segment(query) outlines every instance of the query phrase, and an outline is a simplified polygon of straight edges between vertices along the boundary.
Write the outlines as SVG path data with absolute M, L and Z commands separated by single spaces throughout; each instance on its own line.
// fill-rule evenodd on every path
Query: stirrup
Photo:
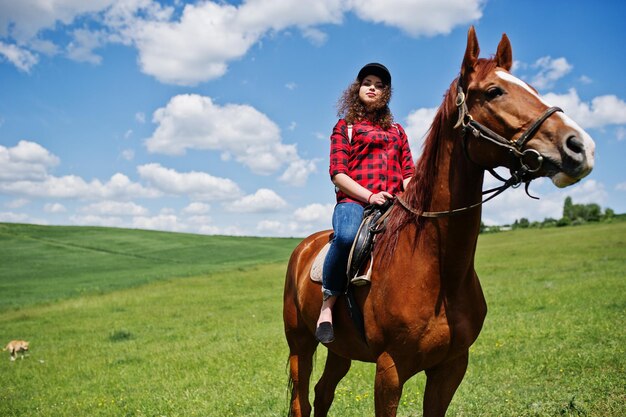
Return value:
M 357 286 L 362 286 L 367 285 L 371 283 L 371 281 L 368 275 L 359 275 L 351 279 L 351 284 Z

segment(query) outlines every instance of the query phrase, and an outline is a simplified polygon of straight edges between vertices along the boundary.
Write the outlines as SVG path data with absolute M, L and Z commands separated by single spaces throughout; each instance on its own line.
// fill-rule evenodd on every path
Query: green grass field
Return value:
M 104 293 L 119 289 L 145 284 L 156 280 L 203 275 L 221 271 L 233 271 L 259 264 L 284 261 L 300 240 L 294 239 L 274 239 L 250 237 L 206 236 L 188 234 L 92 227 L 54 227 L 0 223 L 0 311 L 37 303 L 53 301 L 83 294 Z
M 0 358 L 0 416 L 169 416 L 285 416 L 287 409 L 287 348 L 282 329 L 282 291 L 286 262 L 297 240 L 217 237 L 99 228 L 71 228 L 0 224 L 0 343 L 19 338 L 31 341 L 31 351 L 24 359 L 11 362 L 6 351 Z M 626 406 L 626 222 L 481 235 L 476 262 L 490 310 L 479 340 L 472 347 L 468 372 L 447 414 L 451 416 L 622 416 Z M 373 364 L 356 363 L 339 386 L 331 417 L 373 416 Z M 419 374 L 405 385 L 399 416 L 420 416 L 425 377 Z M 326 354 L 319 348 L 313 380 L 320 376 Z

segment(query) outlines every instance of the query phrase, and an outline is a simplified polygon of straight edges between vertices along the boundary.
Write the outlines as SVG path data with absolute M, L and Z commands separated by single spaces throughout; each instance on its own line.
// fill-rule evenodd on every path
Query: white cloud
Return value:
M 144 216 L 134 217 L 132 221 L 132 227 L 141 229 L 160 230 L 178 232 L 182 232 L 188 230 L 188 226 L 185 224 L 180 222 L 176 215 L 170 214 L 159 214 L 159 215 L 150 217 Z
M 93 50 L 103 45 L 104 44 L 106 35 L 99 31 L 91 31 L 83 29 L 78 29 L 73 32 L 73 40 L 67 47 L 67 56 L 71 59 L 80 62 L 87 62 L 96 65 L 101 63 L 102 57 L 94 53 Z
M 207 224 L 200 227 L 201 228 L 197 231 L 202 234 L 213 235 L 218 235 L 241 236 L 250 235 L 251 233 L 244 230 L 240 227 L 236 225 L 225 226 L 223 227 L 212 225 Z
M 47 213 L 63 213 L 67 211 L 66 207 L 63 205 L 59 203 L 46 203 L 44 206 L 44 211 Z
M 146 117 L 145 118 L 145 113 L 141 112 L 137 112 L 135 115 L 135 119 L 137 122 L 142 124 L 145 123 Z
M 287 183 L 294 186 L 304 186 L 306 183 L 308 178 L 311 173 L 317 172 L 316 164 L 315 161 L 311 161 L 303 160 L 299 159 L 289 164 L 288 168 L 284 172 L 279 179 L 279 180 Z
M 130 225 L 121 218 L 113 216 L 104 216 L 88 214 L 86 215 L 75 215 L 68 217 L 72 224 L 83 226 L 88 225 L 92 226 L 113 227 L 129 227 Z
M 35 37 L 42 29 L 53 29 L 57 23 L 70 24 L 76 17 L 85 13 L 101 11 L 117 0 L 92 0 L 88 1 L 78 0 L 23 0 L 19 1 L 3 1 L 0 6 L 0 35 L 9 36 L 23 42 Z
M 71 175 L 60 177 L 48 176 L 39 180 L 21 180 L 9 182 L 0 182 L 0 192 L 37 198 L 73 198 L 96 199 L 127 199 L 143 197 L 152 198 L 162 195 L 159 191 L 147 188 L 139 184 L 131 182 L 127 176 L 117 173 L 112 176 L 105 184 L 96 179 L 88 182 L 77 176 Z
M 290 218 L 272 219 L 265 219 L 258 222 L 256 227 L 256 231 L 261 234 L 266 236 L 289 237 L 300 236 L 298 237 L 306 236 L 321 230 L 329 230 L 332 226 L 332 216 L 334 208 L 334 204 L 312 204 L 297 209 Z
M 397 0 L 248 0 L 237 6 L 223 2 L 207 1 L 184 5 L 179 14 L 173 9 L 182 5 L 175 1 L 173 6 L 164 6 L 152 0 L 94 0 L 87 2 L 80 0 L 27 0 L 0 3 L 0 36 L 11 37 L 21 44 L 30 42 L 31 48 L 45 44 L 45 49 L 50 52 L 58 48 L 52 42 L 37 37 L 45 30 L 54 30 L 72 24 L 80 17 L 89 16 L 92 30 L 79 29 L 67 49 L 71 58 L 94 63 L 100 62 L 101 57 L 92 52 L 108 41 L 136 47 L 139 55 L 138 61 L 142 71 L 165 83 L 192 85 L 222 76 L 227 70 L 229 63 L 243 57 L 252 46 L 268 35 L 295 28 L 314 45 L 326 43 L 328 36 L 317 26 L 342 23 L 346 13 L 352 12 L 363 20 L 398 28 L 412 36 L 447 34 L 457 25 L 466 25 L 482 17 L 483 0 L 448 0 L 444 1 L 418 0 L 410 2 Z M 27 50 L 11 45 L 5 45 L 13 63 L 24 70 L 29 70 L 38 58 Z
M 129 161 L 133 160 L 135 155 L 135 154 L 134 150 L 130 149 L 126 149 L 121 152 L 121 157 L 126 160 Z
M 69 216 L 69 220 L 74 224 L 79 225 L 87 225 L 109 227 L 119 227 L 177 232 L 187 232 L 190 228 L 188 224 L 182 221 L 174 214 L 161 213 L 154 216 L 133 216 L 135 217 L 109 215 L 91 214 Z
M 236 212 L 255 213 L 277 211 L 287 206 L 287 203 L 277 194 L 273 190 L 261 188 L 254 194 L 248 195 L 232 203 L 225 207 L 228 211 Z
M 16 199 L 11 201 L 4 204 L 7 207 L 11 209 L 18 209 L 22 207 L 23 207 L 29 203 L 28 199 L 19 198 L 21 199 Z
M 302 231 L 299 225 L 292 221 L 285 222 L 277 220 L 263 220 L 258 222 L 256 228 L 257 232 L 264 236 L 284 237 L 303 236 L 309 234 Z
M 230 179 L 215 177 L 203 172 L 194 172 L 181 173 L 172 169 L 164 168 L 159 164 L 153 163 L 144 165 L 137 167 L 140 177 L 156 188 L 167 194 L 180 195 L 187 195 L 198 200 L 209 200 L 213 199 L 224 200 L 231 200 L 239 197 L 241 192 L 237 184 Z
M 210 216 L 200 215 L 196 215 L 194 216 L 190 216 L 185 219 L 188 224 L 195 229 L 197 229 L 201 228 L 206 225 L 210 224 L 212 222 L 212 218 Z
M 0 222 L 19 223 L 33 223 L 38 224 L 36 223 L 42 224 L 39 222 L 35 221 L 26 214 L 22 213 L 6 212 L 0 212 Z
M 405 127 L 405 131 L 409 139 L 409 143 L 414 161 L 418 158 L 422 151 L 422 147 L 425 139 L 425 136 L 432 123 L 437 111 L 437 108 L 421 108 L 411 112 L 406 119 L 407 123 Z
M 208 204 L 207 204 L 199 202 L 194 202 L 186 206 L 182 211 L 183 213 L 187 215 L 200 215 L 208 213 L 212 207 Z
M 280 128 L 265 115 L 249 105 L 228 104 L 221 106 L 216 104 L 208 97 L 192 94 L 174 96 L 166 106 L 155 111 L 153 120 L 158 126 L 151 137 L 145 141 L 149 151 L 171 155 L 183 155 L 187 149 L 211 150 L 222 151 L 224 161 L 232 156 L 239 162 L 247 166 L 256 174 L 269 174 L 274 172 L 284 164 L 300 161 L 295 145 L 288 145 L 281 143 Z
M 548 56 L 539 59 L 531 66 L 540 70 L 532 79 L 530 83 L 537 89 L 542 89 L 551 87 L 554 83 L 556 81 L 564 76 L 572 70 L 572 65 L 568 63 L 564 57 L 553 59 Z
M 269 30 L 282 30 L 292 26 L 304 28 L 322 24 L 333 23 L 337 24 L 342 22 L 345 7 L 340 0 L 246 0 L 238 11 L 238 25 L 248 31 L 260 33 Z
M 310 223 L 324 225 L 321 227 L 329 227 L 332 222 L 332 216 L 335 204 L 320 204 L 317 203 L 296 209 L 293 215 L 294 220 L 298 222 Z
M 544 94 L 543 98 L 549 103 L 560 107 L 583 128 L 597 128 L 604 127 L 608 125 L 617 125 L 626 124 L 626 102 L 613 95 L 607 95 L 595 97 L 590 103 L 583 102 L 578 95 L 577 91 L 572 88 L 565 94 L 560 95 L 553 93 Z
M 468 24 L 476 21 L 482 17 L 482 8 L 485 2 L 481 0 L 448 0 L 444 1 L 418 0 L 409 1 L 403 0 L 350 0 L 349 4 L 358 17 L 364 20 L 399 28 L 411 36 L 432 36 L 450 33 L 455 26 Z
M 131 35 L 139 51 L 139 63 L 143 72 L 153 76 L 162 82 L 183 85 L 192 85 L 222 76 L 227 71 L 227 62 L 242 57 L 258 39 L 260 34 L 243 29 L 238 22 L 238 9 L 231 5 L 206 2 L 195 5 L 185 5 L 179 22 L 141 21 L 136 24 Z
M 310 41 L 313 45 L 318 46 L 322 46 L 327 41 L 328 35 L 317 28 L 313 28 L 309 27 L 310 28 L 303 28 L 302 31 L 303 36 Z
M 148 214 L 148 210 L 145 208 L 132 202 L 104 201 L 100 202 L 94 203 L 78 208 L 78 212 L 102 216 L 144 216 Z
M 38 60 L 37 56 L 33 54 L 29 51 L 23 48 L 11 44 L 7 44 L 3 42 L 0 42 L 0 57 L 3 57 L 10 62 L 16 67 L 22 71 L 26 72 L 30 72 L 32 67 L 37 64 Z
M 621 182 L 615 186 L 615 189 L 618 191 L 626 191 L 626 182 Z
M 0 181 L 31 180 L 40 180 L 46 177 L 49 169 L 55 166 L 59 163 L 59 159 L 54 155 L 40 145 L 33 142 L 22 140 L 16 146 L 9 148 L 0 145 Z
M 237 7 L 226 3 L 204 2 L 185 6 L 178 20 L 143 20 L 126 17 L 125 21 L 132 21 L 125 33 L 132 40 L 139 50 L 139 62 L 143 71 L 163 82 L 184 85 L 192 85 L 222 76 L 227 70 L 229 62 L 240 58 L 267 33 L 284 30 L 290 27 L 299 27 L 306 38 L 318 45 L 326 41 L 326 34 L 311 26 L 322 24 L 341 23 L 343 6 L 340 0 L 249 0 Z M 203 38 L 203 42 L 196 41 Z

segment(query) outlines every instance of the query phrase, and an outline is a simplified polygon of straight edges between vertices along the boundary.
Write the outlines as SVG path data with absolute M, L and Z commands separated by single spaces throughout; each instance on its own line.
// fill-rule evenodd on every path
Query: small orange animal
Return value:
M 20 352 L 22 360 L 24 356 L 24 352 L 29 350 L 29 342 L 22 340 L 14 340 L 9 342 L 3 350 L 9 350 L 11 357 L 11 361 L 14 361 Z

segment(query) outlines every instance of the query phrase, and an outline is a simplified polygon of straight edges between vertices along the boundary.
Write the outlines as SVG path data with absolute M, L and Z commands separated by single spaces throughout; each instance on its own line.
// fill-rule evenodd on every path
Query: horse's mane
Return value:
M 432 197 L 437 165 L 440 136 L 445 121 L 449 120 L 455 110 L 454 101 L 456 94 L 455 88 L 456 84 L 456 79 L 447 91 L 428 131 L 422 149 L 422 154 L 417 163 L 411 180 L 402 196 L 407 205 L 413 209 L 420 212 L 428 210 Z M 415 239 L 413 243 L 417 244 L 418 238 L 425 224 L 425 218 L 416 215 L 395 203 L 388 218 L 385 232 L 378 237 L 376 244 L 377 258 L 389 260 L 397 245 L 399 231 L 411 224 L 415 225 Z
M 444 95 L 443 100 L 426 135 L 421 156 L 415 168 L 413 176 L 402 197 L 409 207 L 418 212 L 423 212 L 431 210 L 430 205 L 433 193 L 434 183 L 436 175 L 442 131 L 445 127 L 445 123 L 455 123 L 457 119 L 457 109 L 455 103 L 457 92 L 458 78 L 453 80 L 449 88 Z M 385 232 L 378 236 L 374 255 L 379 259 L 390 260 L 398 242 L 399 232 L 410 224 L 414 225 L 415 231 L 413 242 L 416 247 L 427 219 L 412 213 L 396 203 L 391 209 L 392 211 L 389 215 Z M 483 78 L 498 65 L 493 58 L 491 59 L 479 59 L 475 68 L 475 77 L 479 79 Z

